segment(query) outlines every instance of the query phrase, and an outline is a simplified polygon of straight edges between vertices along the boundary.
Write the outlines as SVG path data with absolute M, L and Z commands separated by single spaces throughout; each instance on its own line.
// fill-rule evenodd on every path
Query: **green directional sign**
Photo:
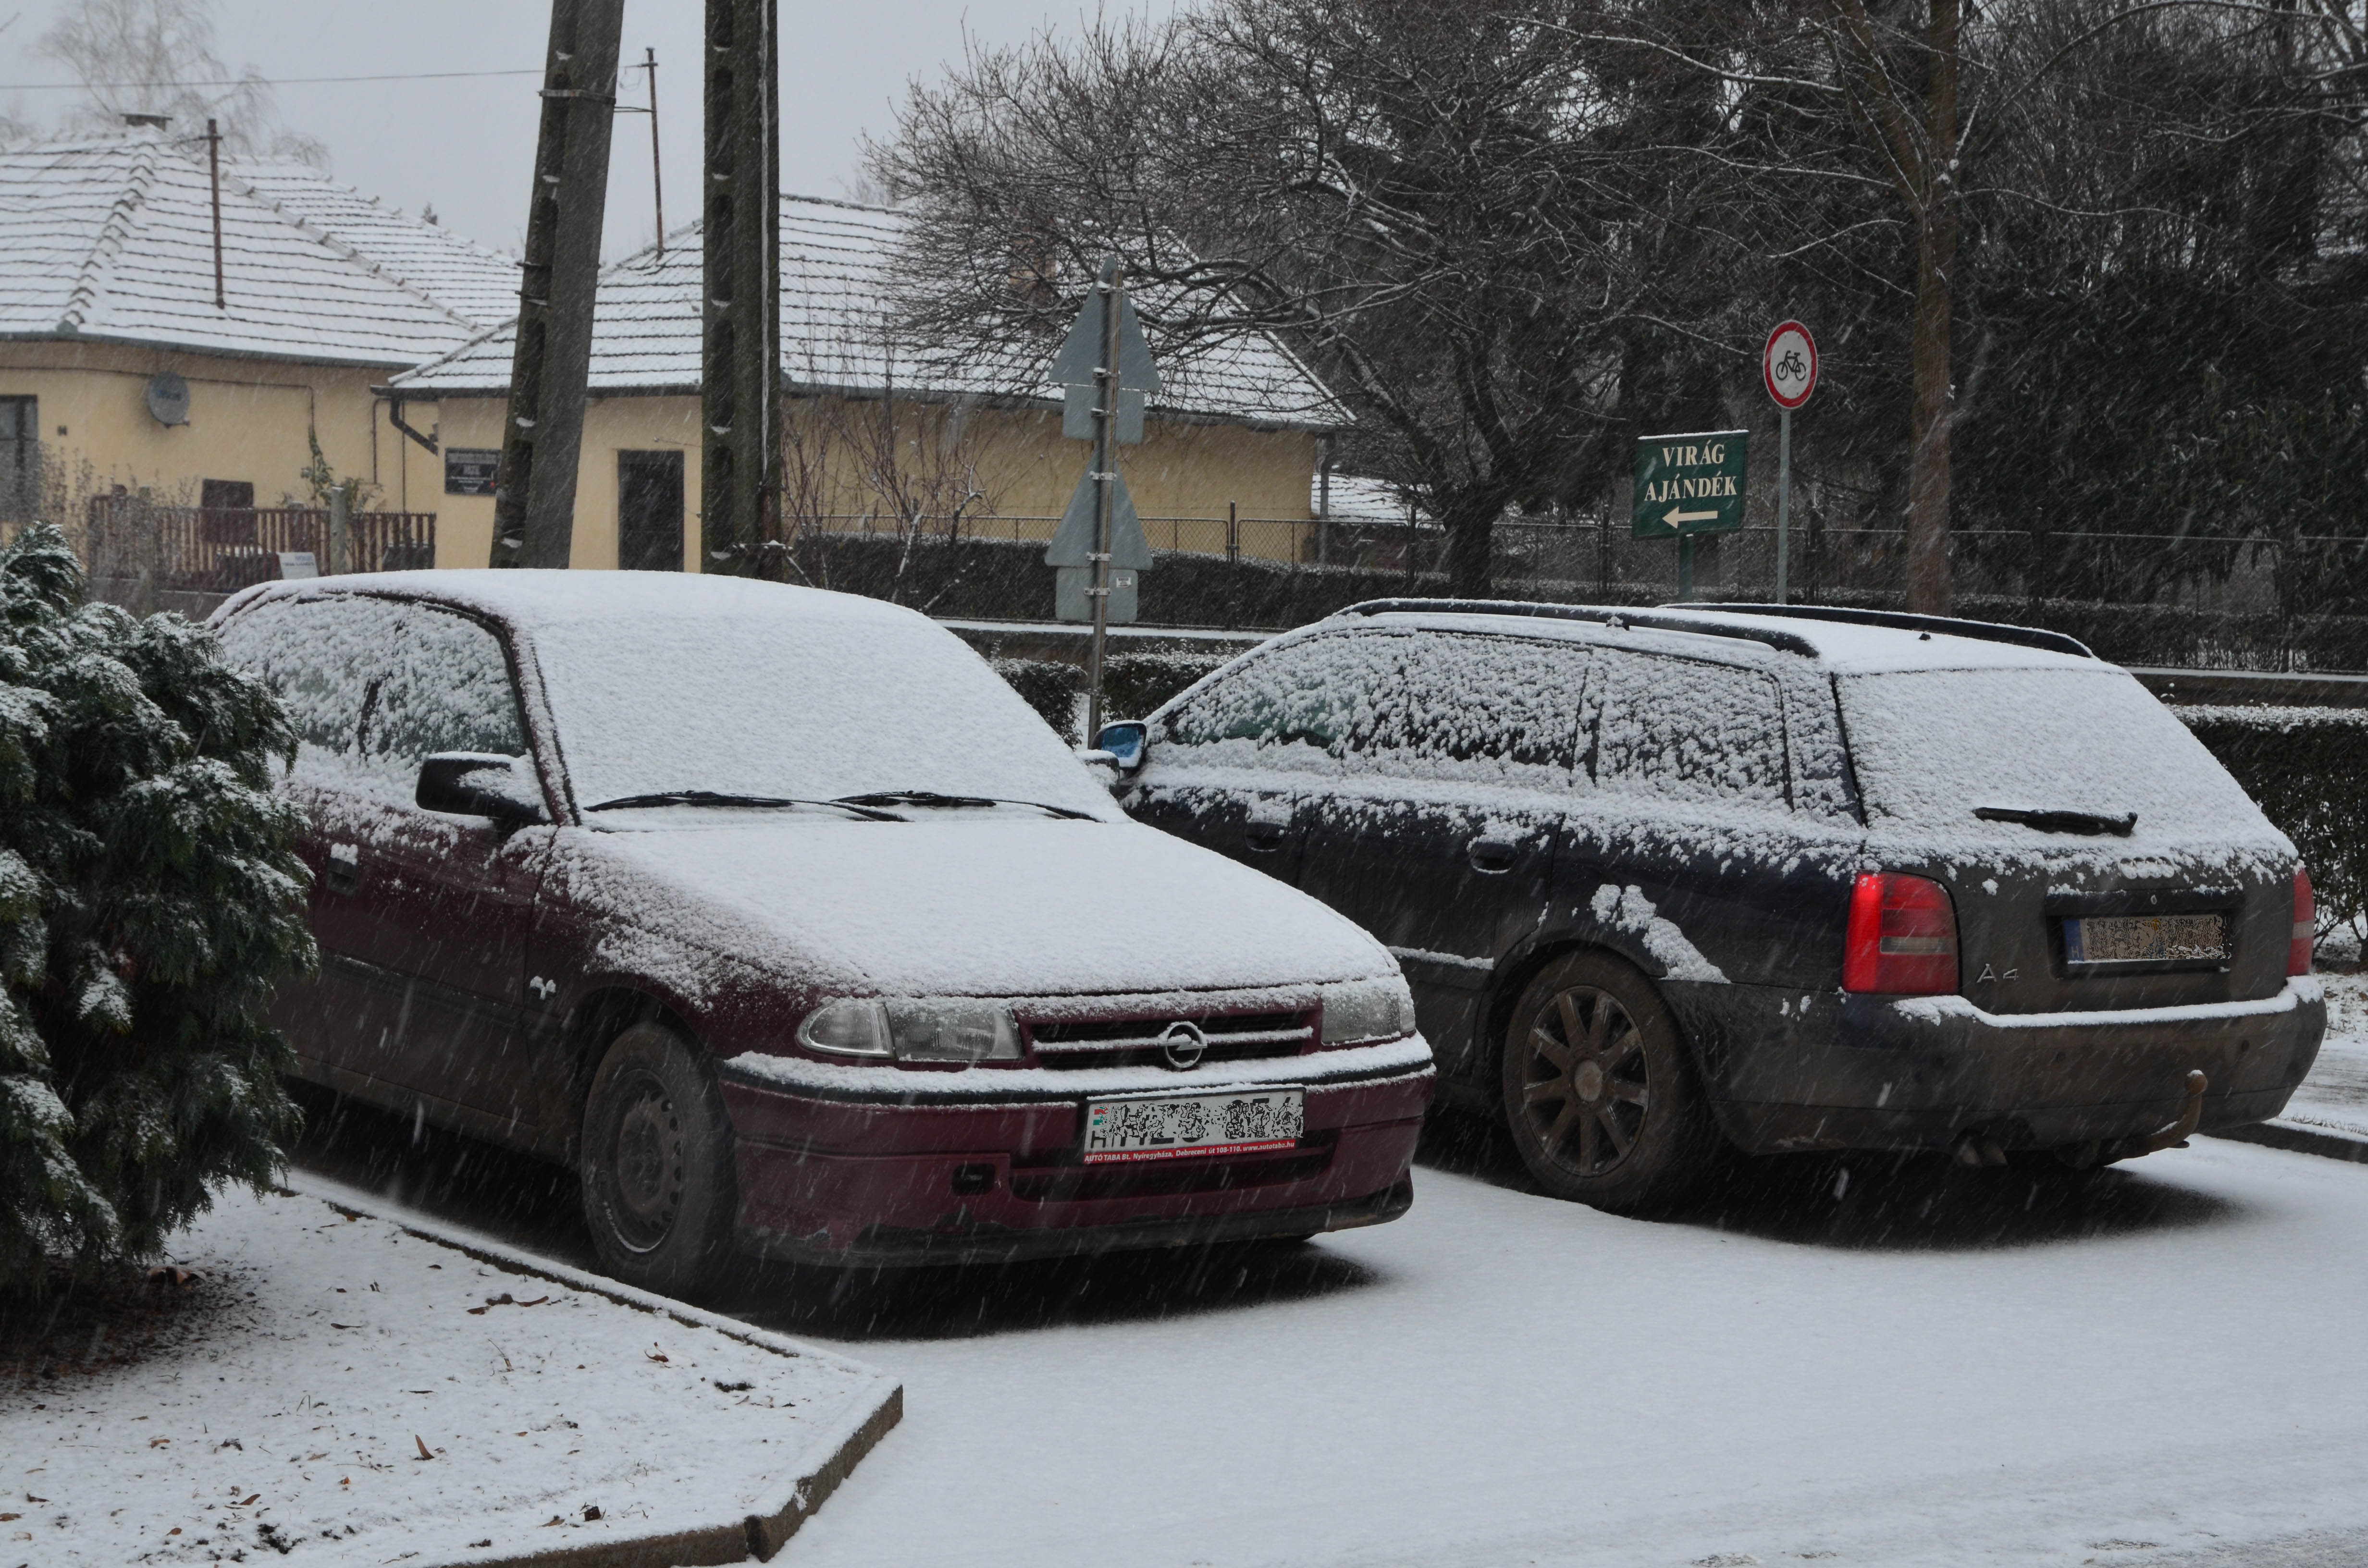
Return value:
M 1645 436 L 1637 441 L 1632 535 L 1637 539 L 1679 539 L 1691 535 L 1740 529 L 1744 522 L 1748 431 L 1743 430 Z

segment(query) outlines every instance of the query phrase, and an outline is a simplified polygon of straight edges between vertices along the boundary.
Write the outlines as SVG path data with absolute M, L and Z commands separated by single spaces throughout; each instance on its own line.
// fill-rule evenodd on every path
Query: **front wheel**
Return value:
M 668 1295 L 690 1296 L 712 1285 L 729 1258 L 736 1198 L 731 1131 L 716 1088 L 693 1049 L 680 1035 L 658 1023 L 630 1025 L 613 1039 L 596 1069 L 584 1112 L 580 1157 L 583 1206 L 594 1246 L 608 1272 L 631 1284 Z
M 1533 980 L 1513 1011 L 1503 1051 L 1502 1103 L 1512 1139 L 1529 1169 L 1549 1194 L 1615 1212 L 1633 1213 L 1661 1208 L 1696 1189 L 1714 1167 L 1720 1142 L 1669 1015 L 1647 980 L 1632 967 L 1605 953 L 1578 953 L 1553 962 Z

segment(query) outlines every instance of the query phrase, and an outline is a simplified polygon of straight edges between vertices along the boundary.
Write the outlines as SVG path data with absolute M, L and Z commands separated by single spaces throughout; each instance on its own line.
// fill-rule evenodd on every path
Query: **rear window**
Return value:
M 1898 672 L 1839 677 L 1837 689 L 1868 822 L 1988 836 L 2032 830 L 1980 822 L 1971 814 L 1978 807 L 2078 812 L 2114 817 L 2135 812 L 2138 839 L 2170 832 L 2241 833 L 2265 826 L 2256 806 L 2190 731 L 2124 671 L 2101 666 Z

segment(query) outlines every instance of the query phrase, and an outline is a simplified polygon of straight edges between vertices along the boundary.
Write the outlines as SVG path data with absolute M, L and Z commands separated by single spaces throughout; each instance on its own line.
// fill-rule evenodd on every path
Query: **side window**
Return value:
M 329 782 L 359 783 L 359 735 L 364 708 L 403 613 L 401 608 L 379 599 L 341 598 L 308 601 L 278 600 L 260 605 L 226 623 L 218 637 L 226 661 L 269 685 L 288 706 L 301 738 L 294 773 Z
M 1773 677 L 1761 671 L 1677 656 L 1608 651 L 1599 653 L 1601 690 L 1596 746 L 1596 781 L 1607 791 L 1688 801 L 1740 801 L 1782 806 L 1787 801 L 1784 731 L 1780 690 Z
M 1580 702 L 1591 658 L 1587 646 L 1488 635 L 1423 632 L 1406 639 L 1404 700 L 1377 725 L 1370 766 L 1390 775 L 1557 789 L 1568 788 L 1574 777 Z
M 1164 738 L 1197 766 L 1334 770 L 1342 759 L 1371 750 L 1377 728 L 1398 704 L 1403 687 L 1402 658 L 1407 638 L 1391 634 L 1351 633 L 1314 637 L 1252 658 L 1174 710 L 1165 719 Z
M 368 694 L 360 727 L 360 752 L 366 768 L 406 804 L 412 800 L 420 764 L 427 756 L 450 751 L 523 756 L 527 749 L 517 693 L 501 643 L 494 631 L 462 616 L 419 606 L 405 607 L 379 677 Z

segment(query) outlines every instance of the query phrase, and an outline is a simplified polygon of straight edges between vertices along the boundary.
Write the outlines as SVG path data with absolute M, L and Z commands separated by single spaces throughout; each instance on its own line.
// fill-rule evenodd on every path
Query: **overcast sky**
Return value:
M 410 211 L 428 204 L 453 229 L 508 249 L 521 244 L 538 108 L 536 78 L 528 76 L 281 86 L 276 92 L 283 119 L 328 145 L 336 176 Z M 962 52 L 965 33 L 988 43 L 1016 42 L 1048 26 L 1074 31 L 1082 17 L 1078 0 L 877 0 L 851 5 L 781 0 L 783 87 L 782 182 L 790 192 L 846 198 L 859 177 L 858 133 L 884 134 L 909 79 L 935 77 Z M 217 0 L 217 52 L 233 71 L 248 66 L 271 78 L 541 68 L 549 18 L 547 0 Z M 703 14 L 701 0 L 626 0 L 623 54 L 632 62 L 655 48 L 668 228 L 693 218 L 700 154 L 697 63 Z M 612 257 L 648 244 L 654 233 L 648 120 L 641 115 L 618 117 L 605 248 Z M 58 14 L 77 0 L 0 0 L 0 22 L 18 17 L 0 36 L 0 85 L 72 80 L 33 47 Z M 54 92 L 0 93 L 0 104 L 22 118 L 49 121 L 66 97 Z M 620 86 L 620 103 L 645 104 L 645 75 L 635 70 Z M 1175 0 L 1114 0 L 1110 9 L 1169 8 Z

